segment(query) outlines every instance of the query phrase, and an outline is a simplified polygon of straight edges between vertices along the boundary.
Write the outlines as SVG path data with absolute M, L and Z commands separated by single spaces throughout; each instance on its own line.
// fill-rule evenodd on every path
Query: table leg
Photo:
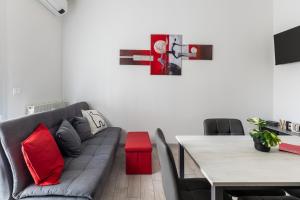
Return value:
M 223 200 L 224 198 L 224 191 L 222 187 L 211 186 L 211 200 Z
M 184 178 L 184 148 L 180 143 L 179 145 L 179 174 L 180 178 Z

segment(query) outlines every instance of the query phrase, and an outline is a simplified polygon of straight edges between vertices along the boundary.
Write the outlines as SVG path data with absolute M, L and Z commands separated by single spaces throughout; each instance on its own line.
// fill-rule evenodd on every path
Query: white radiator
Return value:
M 26 106 L 25 113 L 27 115 L 43 112 L 51 111 L 57 109 L 65 107 L 68 104 L 65 102 L 47 102 L 49 103 L 35 104 Z

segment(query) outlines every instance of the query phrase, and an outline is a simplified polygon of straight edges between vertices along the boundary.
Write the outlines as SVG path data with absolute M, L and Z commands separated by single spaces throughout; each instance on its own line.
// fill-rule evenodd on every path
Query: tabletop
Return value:
M 272 148 L 270 153 L 258 152 L 260 151 L 255 150 L 253 141 L 250 136 L 175 136 L 178 141 L 190 155 L 199 167 L 205 176 L 213 186 L 300 186 L 300 155 L 279 151 L 278 147 Z M 282 142 L 293 144 L 300 145 L 300 137 L 294 136 L 280 136 Z

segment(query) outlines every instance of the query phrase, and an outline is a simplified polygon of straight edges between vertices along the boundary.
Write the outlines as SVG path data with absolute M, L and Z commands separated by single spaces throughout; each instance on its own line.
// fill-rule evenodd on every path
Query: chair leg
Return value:
M 184 178 L 184 148 L 180 143 L 179 145 L 179 174 L 180 178 Z

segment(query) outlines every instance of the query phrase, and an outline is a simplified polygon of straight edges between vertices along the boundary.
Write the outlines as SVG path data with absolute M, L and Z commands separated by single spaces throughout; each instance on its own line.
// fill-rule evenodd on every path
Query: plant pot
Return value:
M 262 152 L 270 152 L 270 150 L 271 148 L 266 146 L 262 144 L 260 140 L 257 138 L 253 138 L 255 149 Z

